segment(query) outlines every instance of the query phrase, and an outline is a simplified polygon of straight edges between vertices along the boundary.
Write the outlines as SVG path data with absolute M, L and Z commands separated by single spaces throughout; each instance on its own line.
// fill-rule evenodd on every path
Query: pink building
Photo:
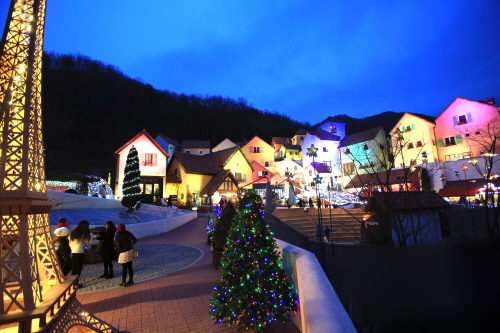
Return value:
M 458 97 L 435 119 L 435 135 L 437 142 L 439 162 L 456 161 L 462 159 L 467 159 L 473 157 L 480 157 L 487 149 L 488 144 L 491 144 L 491 140 L 488 135 L 500 129 L 500 107 L 494 105 L 495 101 L 493 97 L 482 101 L 474 101 Z

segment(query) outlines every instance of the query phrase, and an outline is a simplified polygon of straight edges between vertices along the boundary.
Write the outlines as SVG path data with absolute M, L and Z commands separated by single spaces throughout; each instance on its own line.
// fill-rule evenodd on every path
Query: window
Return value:
M 226 179 L 225 181 L 224 179 L 224 190 L 232 190 L 233 188 L 233 184 L 231 180 L 230 179 Z
M 458 123 L 459 125 L 466 124 L 467 124 L 467 120 L 466 115 L 459 115 L 458 118 Z
M 470 137 L 470 133 L 468 131 L 466 134 L 465 132 L 465 137 Z
M 418 147 L 422 147 L 422 141 L 417 141 L 416 147 L 417 146 Z
M 304 137 L 300 137 L 300 140 L 303 141 L 304 139 Z
M 343 169 L 344 175 L 348 175 L 356 173 L 355 172 L 354 163 L 352 162 L 347 163 L 343 164 Z
M 269 161 L 265 161 L 264 163 L 264 167 L 270 167 L 270 162 Z
M 480 130 L 477 130 L 475 133 L 475 135 L 480 135 L 480 133 L 481 135 Z
M 177 169 L 178 168 L 174 169 L 174 175 L 177 175 Z
M 462 158 L 465 159 L 470 158 L 472 157 L 472 153 L 469 151 L 470 152 L 466 152 L 462 153 Z
M 408 149 L 413 149 L 414 148 L 413 143 L 408 143 Z
M 190 151 L 188 150 L 186 150 L 185 153 L 190 154 Z
M 449 146 L 456 145 L 455 137 L 453 136 L 448 137 L 444 138 L 445 142 L 445 146 Z
M 261 152 L 260 147 L 256 146 L 258 147 L 253 147 L 253 153 L 260 153 Z
M 445 161 L 458 161 L 456 160 L 471 158 L 472 155 L 470 151 L 468 152 L 466 152 L 454 154 L 445 155 Z
M 411 132 L 412 129 L 411 126 L 406 126 L 405 132 Z
M 140 156 L 140 165 L 145 166 L 156 166 L 157 164 L 157 154 L 153 153 L 141 153 Z
M 416 159 L 411 159 L 410 162 L 410 166 L 414 165 L 418 164 L 417 163 Z
M 234 174 L 237 181 L 246 182 L 246 174 L 244 173 L 236 173 Z M 259 171 L 259 176 L 261 176 L 260 172 Z
M 203 153 L 202 150 L 199 150 L 199 154 L 202 154 Z
M 369 146 L 366 142 L 362 147 L 362 148 L 364 151 L 369 150 Z
M 336 125 L 330 125 L 330 133 L 337 133 L 337 130 Z
M 323 147 L 323 152 L 328 152 L 328 148 L 327 147 Z
M 349 148 L 346 148 L 344 151 L 345 154 L 350 154 L 351 153 Z
M 384 149 L 385 147 L 382 143 L 378 143 L 378 145 L 380 149 Z

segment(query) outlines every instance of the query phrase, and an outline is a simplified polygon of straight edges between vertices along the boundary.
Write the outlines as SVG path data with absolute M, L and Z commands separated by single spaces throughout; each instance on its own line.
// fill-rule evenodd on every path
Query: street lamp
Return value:
M 468 163 L 470 163 L 470 164 L 475 166 L 478 162 L 478 160 L 474 158 L 471 158 Z
M 446 179 L 446 177 L 443 173 L 440 177 L 441 181 L 445 181 Z

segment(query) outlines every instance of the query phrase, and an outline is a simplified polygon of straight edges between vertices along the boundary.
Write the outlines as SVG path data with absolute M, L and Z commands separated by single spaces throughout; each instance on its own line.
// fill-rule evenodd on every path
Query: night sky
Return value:
M 212 95 L 235 98 L 243 97 L 256 108 L 285 114 L 296 120 L 317 123 L 329 116 L 340 114 L 362 117 L 388 111 L 423 113 L 436 116 L 458 96 L 478 101 L 493 96 L 500 100 L 500 0 L 405 1 L 263 0 L 99 0 L 48 0 L 45 39 L 45 50 L 61 53 L 79 53 L 116 66 L 129 76 L 150 84 L 157 89 L 189 94 Z M 4 23 L 9 0 L 0 0 L 0 18 Z

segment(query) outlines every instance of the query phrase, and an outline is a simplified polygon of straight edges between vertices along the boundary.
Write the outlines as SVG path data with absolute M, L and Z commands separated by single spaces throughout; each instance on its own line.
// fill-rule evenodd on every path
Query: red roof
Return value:
M 117 155 L 124 149 L 131 144 L 136 140 L 142 135 L 145 135 L 168 159 L 170 156 L 154 139 L 144 128 L 143 130 L 126 143 L 121 147 L 117 150 L 116 150 L 114 154 Z

